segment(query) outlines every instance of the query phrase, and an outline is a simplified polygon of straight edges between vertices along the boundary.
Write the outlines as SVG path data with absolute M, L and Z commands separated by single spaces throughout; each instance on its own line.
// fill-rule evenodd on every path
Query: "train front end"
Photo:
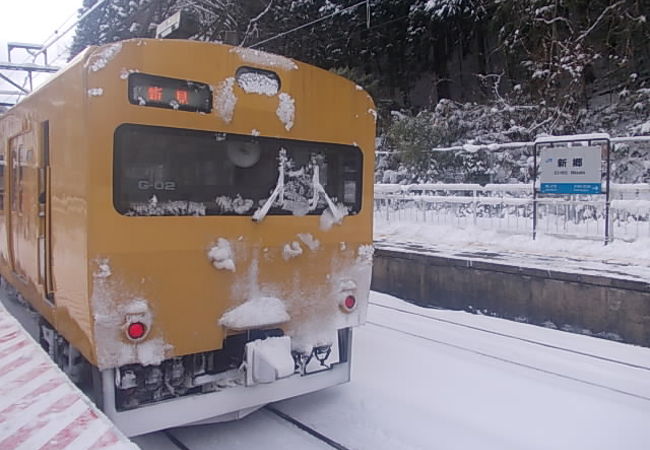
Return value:
M 94 353 L 88 357 L 101 373 L 102 407 L 126 434 L 134 435 L 177 425 L 238 418 L 267 403 L 346 382 L 350 377 L 352 329 L 365 321 L 372 266 L 372 200 L 375 118 L 372 100 L 360 87 L 328 72 L 281 57 L 251 50 L 195 42 L 138 40 L 97 48 L 87 56 L 88 130 L 92 130 L 90 171 L 93 182 L 88 204 L 89 301 L 92 308 Z

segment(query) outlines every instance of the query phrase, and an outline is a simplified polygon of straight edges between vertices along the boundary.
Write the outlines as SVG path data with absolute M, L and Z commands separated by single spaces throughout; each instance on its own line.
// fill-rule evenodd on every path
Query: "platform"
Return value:
M 608 260 L 526 253 L 485 248 L 388 241 L 376 241 L 372 289 L 403 298 L 423 306 L 460 310 L 506 318 L 650 347 L 650 267 L 642 263 L 636 265 L 632 259 Z
M 0 449 L 50 449 L 137 449 L 138 447 L 127 439 L 66 376 L 15 319 L 0 304 Z

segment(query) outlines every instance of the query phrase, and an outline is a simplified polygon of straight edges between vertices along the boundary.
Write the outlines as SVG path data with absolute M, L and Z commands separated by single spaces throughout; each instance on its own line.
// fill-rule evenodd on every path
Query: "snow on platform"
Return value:
M 38 344 L 4 308 L 0 305 L 0 449 L 136 449 L 135 444 L 131 443 L 91 402 L 52 361 Z

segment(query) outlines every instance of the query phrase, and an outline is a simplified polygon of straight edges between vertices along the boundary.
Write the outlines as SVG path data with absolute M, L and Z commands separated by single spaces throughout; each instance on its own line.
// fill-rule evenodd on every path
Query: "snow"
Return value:
M 251 49 L 249 48 L 237 47 L 230 50 L 238 55 L 243 62 L 273 68 L 289 71 L 298 69 L 297 64 L 290 59 L 282 56 Z
M 610 139 L 610 135 L 606 133 L 589 133 L 587 134 L 566 135 L 554 136 L 540 136 L 535 139 L 535 144 L 552 143 L 562 142 L 567 141 L 575 141 L 598 140 L 603 140 Z
M 257 94 L 269 96 L 273 96 L 277 94 L 279 90 L 279 81 L 277 78 L 264 73 L 254 72 L 246 72 L 237 76 L 237 84 L 248 94 Z
M 226 196 L 220 196 L 215 199 L 216 204 L 220 209 L 222 213 L 228 213 L 245 214 L 253 208 L 254 204 L 253 200 L 249 199 L 245 199 L 241 197 L 242 196 L 238 194 L 233 198 Z
M 650 282 L 650 237 L 639 239 L 633 242 L 615 241 L 606 246 L 601 242 L 583 239 L 571 239 L 541 234 L 533 241 L 530 234 L 516 235 L 470 226 L 460 228 L 455 226 L 439 225 L 409 221 L 389 222 L 380 217 L 375 217 L 374 234 L 378 247 L 406 251 L 435 252 L 439 256 L 475 253 L 472 260 L 482 260 L 480 253 L 498 254 L 498 260 L 515 266 L 548 269 L 578 273 L 615 276 L 621 278 Z M 415 250 L 414 245 L 420 250 Z
M 226 312 L 219 320 L 219 325 L 229 328 L 237 330 L 266 327 L 283 323 L 291 320 L 285 304 L 282 300 L 272 297 L 258 297 L 253 298 L 234 308 Z
M 134 216 L 164 216 L 168 215 L 179 216 L 205 216 L 206 206 L 202 203 L 190 201 L 169 201 L 159 202 L 154 194 L 148 202 L 133 202 L 129 204 L 129 210 L 125 215 Z
M 287 377 L 293 374 L 295 369 L 295 365 L 294 360 L 291 354 L 291 339 L 287 336 L 271 337 L 250 342 L 246 346 L 247 356 L 247 360 L 252 362 L 252 370 L 246 371 L 250 381 L 260 383 L 267 383 L 272 382 L 278 379 Z
M 228 270 L 234 272 L 236 271 L 235 264 L 233 260 L 234 256 L 229 242 L 223 238 L 218 238 L 216 245 L 209 249 L 208 254 L 208 258 L 216 269 L 221 270 Z
M 277 116 L 284 125 L 286 130 L 290 131 L 294 124 L 295 110 L 295 101 L 289 94 L 285 93 L 281 93 L 279 96 L 279 102 L 278 107 L 276 111 Z
M 100 47 L 93 52 L 88 58 L 86 65 L 91 72 L 96 72 L 102 69 L 121 51 L 123 43 L 119 42 Z
M 294 258 L 302 254 L 303 251 L 300 245 L 297 241 L 294 241 L 289 244 L 285 244 L 283 247 L 283 253 L 282 251 L 283 259 L 286 261 L 290 259 Z
M 103 94 L 103 89 L 101 88 L 90 88 L 92 89 L 88 89 L 87 94 L 88 92 L 88 96 L 93 97 L 102 96 Z
M 0 448 L 64 448 L 68 449 L 77 448 L 137 449 L 137 447 L 127 439 L 121 433 L 88 399 L 52 361 L 38 344 L 4 308 L 0 305 L 0 340 L 3 350 L 0 354 L 0 364 L 3 368 L 0 377 Z
M 385 294 L 372 292 L 368 324 L 354 331 L 352 381 L 347 384 L 276 403 L 274 407 L 348 448 L 383 450 L 405 449 L 560 450 L 609 450 L 614 449 L 645 450 L 650 439 L 650 378 L 647 370 L 591 357 L 607 358 L 650 369 L 650 349 L 464 312 L 421 308 Z M 263 409 L 242 420 L 229 423 L 179 428 L 173 431 L 174 437 L 193 450 L 224 448 L 239 450 L 258 447 L 316 449 L 332 448 L 315 439 L 305 439 L 305 433 Z M 163 432 L 135 438 L 144 450 L 166 448 Z
M 342 204 L 335 205 L 336 213 L 336 217 L 333 213 L 331 209 L 325 209 L 321 215 L 320 222 L 320 230 L 327 231 L 331 229 L 333 225 L 340 225 L 344 217 L 348 215 L 349 212 L 347 207 Z
M 300 233 L 296 236 L 312 251 L 316 251 L 319 247 L 321 243 L 316 239 L 315 239 L 313 235 L 309 233 Z
M 215 100 L 215 109 L 218 115 L 227 123 L 231 122 L 235 111 L 235 107 L 237 102 L 237 98 L 234 93 L 234 89 L 235 77 L 229 77 L 220 83 L 216 89 Z

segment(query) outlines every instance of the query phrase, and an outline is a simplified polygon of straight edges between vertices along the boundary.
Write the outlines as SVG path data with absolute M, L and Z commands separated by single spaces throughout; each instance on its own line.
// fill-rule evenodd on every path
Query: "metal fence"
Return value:
M 377 184 L 375 188 L 375 217 L 390 222 L 401 221 L 426 223 L 467 228 L 472 227 L 521 234 L 532 233 L 533 209 L 533 184 L 488 184 L 484 186 L 476 184 L 417 184 L 411 185 Z M 537 232 L 541 233 L 576 238 L 604 240 L 605 220 L 605 195 L 585 195 L 545 196 L 537 194 Z M 610 194 L 610 240 L 618 239 L 632 241 L 642 238 L 650 238 L 650 184 L 612 184 Z

